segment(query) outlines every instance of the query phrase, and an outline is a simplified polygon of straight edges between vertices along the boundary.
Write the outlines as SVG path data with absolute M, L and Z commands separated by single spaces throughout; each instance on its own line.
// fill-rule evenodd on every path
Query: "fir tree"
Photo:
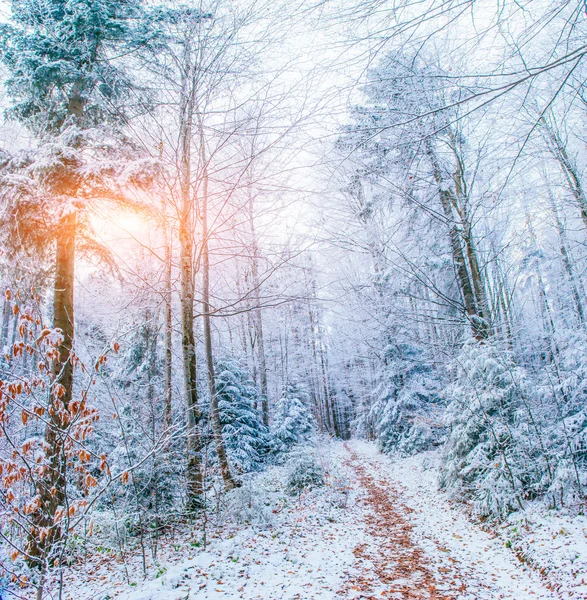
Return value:
M 443 406 L 439 392 L 439 383 L 432 370 L 425 361 L 421 349 L 409 344 L 388 345 L 385 354 L 383 364 L 378 375 L 378 384 L 375 392 L 376 400 L 371 410 L 371 414 L 374 421 L 379 444 L 383 452 L 389 453 L 395 451 L 405 454 L 411 454 L 427 449 L 440 442 L 441 432 L 441 421 L 440 410 Z
M 273 420 L 273 434 L 280 443 L 283 450 L 287 450 L 306 439 L 315 427 L 315 422 L 309 410 L 309 396 L 298 383 L 289 382 L 287 383 L 281 396 L 276 405 Z
M 527 463 L 519 433 L 524 430 L 521 406 L 527 387 L 526 373 L 515 365 L 510 354 L 495 343 L 479 343 L 471 340 L 464 347 L 457 361 L 456 381 L 448 389 L 449 403 L 446 420 L 451 432 L 445 449 L 443 466 L 440 479 L 441 487 L 448 490 L 453 496 L 471 500 L 478 512 L 484 515 L 504 516 L 510 511 L 522 508 L 524 495 L 528 488 L 531 468 Z
M 269 429 L 263 422 L 262 414 L 256 407 L 259 400 L 258 392 L 237 360 L 229 358 L 224 358 L 216 363 L 215 367 L 216 375 L 216 387 L 222 433 L 229 460 L 238 472 L 244 473 L 259 469 L 272 445 Z

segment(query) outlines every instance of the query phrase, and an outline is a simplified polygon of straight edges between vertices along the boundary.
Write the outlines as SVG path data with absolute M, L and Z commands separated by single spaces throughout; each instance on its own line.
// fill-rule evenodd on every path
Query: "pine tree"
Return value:
M 510 353 L 495 343 L 479 343 L 472 340 L 466 343 L 457 361 L 456 380 L 447 391 L 449 403 L 446 420 L 451 431 L 445 450 L 440 480 L 441 488 L 448 490 L 454 497 L 470 499 L 479 513 L 484 515 L 503 516 L 509 512 L 523 507 L 523 500 L 531 484 L 533 467 L 528 463 L 520 433 L 527 431 L 521 409 L 527 390 L 527 374 L 515 364 Z
M 218 397 L 218 406 L 223 438 L 230 463 L 241 474 L 259 469 L 273 445 L 269 429 L 263 422 L 262 414 L 256 407 L 259 396 L 257 389 L 237 360 L 230 358 L 224 358 L 216 363 L 215 367 L 216 375 L 216 389 Z
M 410 344 L 397 344 L 387 346 L 382 366 L 378 375 L 378 384 L 375 392 L 376 400 L 370 412 L 374 421 L 379 444 L 383 452 L 387 453 L 396 451 L 405 454 L 411 454 L 428 449 L 440 442 L 442 431 L 440 410 L 444 407 L 439 391 L 439 382 L 422 355 L 422 350 Z
M 299 384 L 292 382 L 286 384 L 280 399 L 276 404 L 272 422 L 273 426 L 272 433 L 281 445 L 282 449 L 286 451 L 290 449 L 295 445 L 305 440 L 314 429 L 316 425 L 309 408 L 310 401 L 309 396 Z

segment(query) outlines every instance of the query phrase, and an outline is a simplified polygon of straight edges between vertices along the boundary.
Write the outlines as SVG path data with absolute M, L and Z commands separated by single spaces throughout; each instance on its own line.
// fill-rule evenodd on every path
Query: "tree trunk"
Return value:
M 11 304 L 7 297 L 5 297 L 4 302 L 3 308 L 2 331 L 2 341 L 3 345 L 8 345 L 8 341 L 9 327 L 10 317 L 12 313 Z
M 186 470 L 187 488 L 187 508 L 189 512 L 202 507 L 203 477 L 201 466 L 200 414 L 198 405 L 196 352 L 194 330 L 194 297 L 192 228 L 182 219 L 179 228 L 181 283 L 181 319 L 182 347 L 184 374 L 184 390 L 186 402 L 187 446 L 187 466 Z
M 208 200 L 207 177 L 205 162 L 204 141 L 201 139 L 201 146 L 202 162 L 204 171 L 203 178 L 203 189 L 200 214 L 202 226 L 202 258 L 203 280 L 202 299 L 205 351 L 207 364 L 208 386 L 210 398 L 210 418 L 219 465 L 226 492 L 237 486 L 231 473 L 222 433 L 222 427 L 219 410 L 218 396 L 216 388 L 212 346 L 210 308 L 210 270 L 209 247 L 209 236 L 207 215 L 208 209 Z
M 185 62 L 183 74 L 180 114 L 179 158 L 181 204 L 179 220 L 181 311 L 181 329 L 184 381 L 184 392 L 186 401 L 187 453 L 186 477 L 187 481 L 187 510 L 191 512 L 202 507 L 203 475 L 201 465 L 201 454 L 200 415 L 198 406 L 196 349 L 194 331 L 194 232 L 193 203 L 191 195 L 191 145 L 192 141 L 195 94 L 190 76 L 192 71 L 190 60 L 190 47 L 185 49 Z
M 457 279 L 462 296 L 465 309 L 474 337 L 479 340 L 484 340 L 487 336 L 486 327 L 483 327 L 483 320 L 478 313 L 475 297 L 462 246 L 462 237 L 458 229 L 453 209 L 454 201 L 454 195 L 450 190 L 446 189 L 441 170 L 433 150 L 429 143 L 428 148 L 428 154 L 433 166 L 433 174 L 435 181 L 439 187 L 439 195 L 444 215 L 447 223 L 449 234 L 449 240 L 453 261 L 456 271 Z
M 454 210 L 460 221 L 460 231 L 468 261 L 470 276 L 474 294 L 476 307 L 478 316 L 487 323 L 486 330 L 486 336 L 491 334 L 489 305 L 486 294 L 485 286 L 475 247 L 471 219 L 466 207 L 468 192 L 467 182 L 465 176 L 465 168 L 454 133 L 449 128 L 449 134 L 451 141 L 451 145 L 457 164 L 454 180 L 455 192 L 452 196 L 452 203 Z
M 567 247 L 567 240 L 564 228 L 552 193 L 549 189 L 551 207 L 555 219 L 555 223 L 559 239 L 561 258 L 564 268 L 568 278 L 578 317 L 581 324 L 583 324 L 585 320 L 583 305 L 572 263 Z
M 52 388 L 50 396 L 51 407 L 45 432 L 46 453 L 48 464 L 46 474 L 38 485 L 38 493 L 41 501 L 39 511 L 32 514 L 31 519 L 36 528 L 45 527 L 49 528 L 49 534 L 41 543 L 34 535 L 29 538 L 29 555 L 38 561 L 37 566 L 41 566 L 57 543 L 61 540 L 63 533 L 60 525 L 54 525 L 54 516 L 58 507 L 66 505 L 66 478 L 67 464 L 64 447 L 66 440 L 63 431 L 67 425 L 63 417 L 72 399 L 73 391 L 73 365 L 71 359 L 74 335 L 74 282 L 75 244 L 77 224 L 76 213 L 71 213 L 62 218 L 57 234 L 53 307 L 53 328 L 61 330 L 62 340 L 58 348 L 59 358 L 54 360 L 52 366 Z
M 165 245 L 165 288 L 164 325 L 165 329 L 164 340 L 165 345 L 164 376 L 165 393 L 164 400 L 163 422 L 166 429 L 170 427 L 172 423 L 172 332 L 173 325 L 172 320 L 172 254 L 170 234 L 166 227 L 165 236 L 166 236 Z
M 568 154 L 563 141 L 558 134 L 547 122 L 543 115 L 540 121 L 549 149 L 558 162 L 561 169 L 567 181 L 567 185 L 573 196 L 579 209 L 581 218 L 586 229 L 587 229 L 587 198 L 580 177 L 576 168 Z
M 484 279 L 479 264 L 476 250 L 473 238 L 472 229 L 470 222 L 464 220 L 463 225 L 463 237 L 468 258 L 473 288 L 475 296 L 478 315 L 487 322 L 487 334 L 491 333 L 491 316 L 485 288 Z
M 321 336 L 319 338 L 320 350 L 319 352 L 323 387 L 323 391 L 327 407 L 329 406 L 332 413 L 332 422 L 335 435 L 338 439 L 342 438 L 339 416 L 337 412 L 336 400 L 331 397 L 329 389 L 325 353 L 322 344 Z
M 253 290 L 254 308 L 254 321 L 256 333 L 258 365 L 261 395 L 262 413 L 263 423 L 268 426 L 269 424 L 269 410 L 266 360 L 264 344 L 263 327 L 263 323 L 260 298 L 260 283 L 258 261 L 259 254 L 254 221 L 254 207 L 252 198 L 249 194 L 249 200 L 248 204 L 251 235 L 252 253 L 251 274 Z

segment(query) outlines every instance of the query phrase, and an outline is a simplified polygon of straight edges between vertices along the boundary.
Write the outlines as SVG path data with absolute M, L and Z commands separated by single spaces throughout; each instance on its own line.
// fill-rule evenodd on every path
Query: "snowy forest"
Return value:
M 440 600 L 587 598 L 587 4 L 578 0 L 6 0 L 0 3 L 0 311 L 0 599 L 111 600 L 409 598 Z

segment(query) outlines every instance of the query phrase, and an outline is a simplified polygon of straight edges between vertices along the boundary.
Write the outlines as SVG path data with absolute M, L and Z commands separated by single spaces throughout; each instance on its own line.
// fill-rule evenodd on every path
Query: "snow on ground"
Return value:
M 429 598 L 433 600 L 555 599 L 587 597 L 585 584 L 580 581 L 586 572 L 585 519 L 546 515 L 532 518 L 525 514 L 526 528 L 517 527 L 517 537 L 512 541 L 513 521 L 496 533 L 486 532 L 471 520 L 461 505 L 450 503 L 436 486 L 438 456 L 432 452 L 406 459 L 394 459 L 381 455 L 371 443 L 355 441 L 346 444 L 335 442 L 322 444 L 315 453 L 329 473 L 327 485 L 295 497 L 287 495 L 284 484 L 287 466 L 273 467 L 255 477 L 231 497 L 228 513 L 235 513 L 241 522 L 216 523 L 208 532 L 206 550 L 193 543 L 202 533 L 197 531 L 178 533 L 161 545 L 156 564 L 151 565 L 147 581 L 142 581 L 140 556 L 126 557 L 124 563 L 111 557 L 93 565 L 79 565 L 68 579 L 64 598 L 74 600 L 164 600 L 228 598 L 275 600 L 281 599 L 386 598 Z M 515 548 L 533 547 L 532 560 L 539 567 L 531 568 L 516 556 Z M 551 570 L 542 577 L 537 568 L 548 566 Z M 581 573 L 574 578 L 573 569 Z
M 179 539 L 161 549 L 157 567 L 152 568 L 151 580 L 140 584 L 141 568 L 137 556 L 130 562 L 131 585 L 123 582 L 124 570 L 121 564 L 96 571 L 91 582 L 84 576 L 83 565 L 70 582 L 64 598 L 74 600 L 101 600 L 107 597 L 125 600 L 162 600 L 230 598 L 263 599 L 337 599 L 340 585 L 353 574 L 355 558 L 353 551 L 356 545 L 365 539 L 365 527 L 356 499 L 357 491 L 349 488 L 347 477 L 349 470 L 341 466 L 341 455 L 346 454 L 342 444 L 329 444 L 320 448 L 318 459 L 328 472 L 327 485 L 296 497 L 286 493 L 284 482 L 287 466 L 270 468 L 239 491 L 230 508 L 255 524 L 237 526 L 231 522 L 209 534 L 207 550 L 196 548 L 185 539 L 183 545 Z M 119 571 L 115 582 L 107 575 L 114 568 Z
M 411 515 L 416 540 L 426 551 L 435 556 L 439 569 L 448 569 L 456 565 L 467 588 L 467 598 L 587 598 L 587 519 L 583 516 L 566 516 L 558 512 L 549 513 L 535 505 L 523 513 L 514 513 L 506 524 L 489 533 L 482 530 L 479 524 L 473 523 L 460 504 L 448 502 L 445 495 L 438 491 L 436 486 L 439 458 L 438 453 L 429 452 L 408 458 L 392 458 L 381 455 L 372 444 L 353 442 L 353 446 L 372 466 L 373 471 L 389 485 L 403 487 L 402 501 L 413 511 Z

